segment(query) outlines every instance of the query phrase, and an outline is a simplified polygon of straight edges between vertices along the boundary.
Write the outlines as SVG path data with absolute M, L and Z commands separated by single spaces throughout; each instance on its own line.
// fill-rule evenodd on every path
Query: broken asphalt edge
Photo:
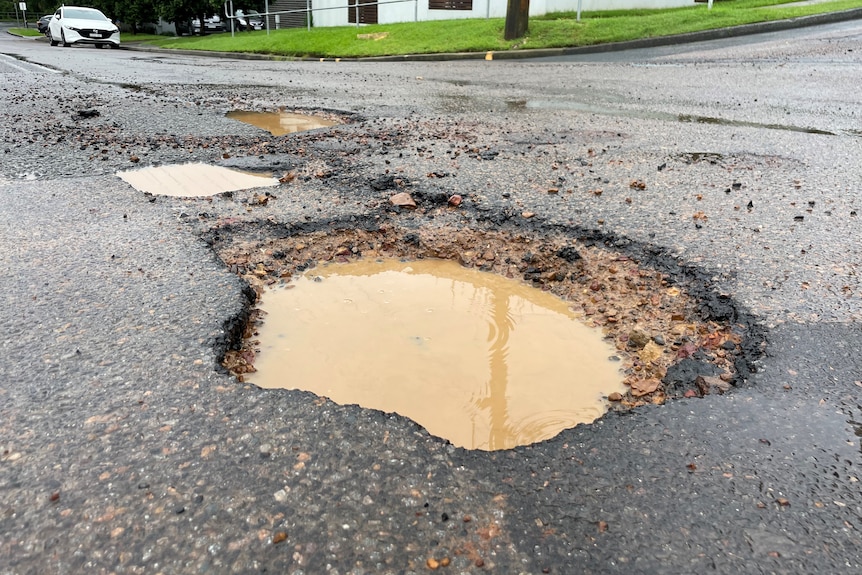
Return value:
M 266 54 L 231 52 L 214 52 L 194 50 L 166 49 L 134 43 L 125 43 L 122 48 L 145 52 L 162 52 L 185 55 L 205 56 L 243 60 L 346 62 L 401 62 L 422 61 L 489 60 L 515 60 L 613 52 L 699 42 L 772 32 L 840 22 L 858 19 L 862 19 L 862 7 L 847 10 L 817 14 L 788 19 L 776 20 L 667 36 L 659 36 L 627 41 L 573 47 L 530 49 L 522 49 L 507 51 L 465 52 L 425 54 L 412 54 L 356 58 L 318 57 L 297 57 Z

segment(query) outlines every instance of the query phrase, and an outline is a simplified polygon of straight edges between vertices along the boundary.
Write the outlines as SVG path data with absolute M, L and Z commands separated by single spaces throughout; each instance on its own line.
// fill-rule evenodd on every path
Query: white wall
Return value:
M 473 10 L 428 10 L 428 0 L 418 0 L 418 8 L 415 1 L 378 5 L 378 22 L 382 24 L 400 22 L 411 22 L 416 20 L 418 15 L 418 21 L 493 17 L 501 18 L 506 16 L 507 0 L 473 0 Z M 602 10 L 609 10 L 643 8 L 664 8 L 694 6 L 694 0 L 581 0 L 581 8 L 583 12 Z M 578 0 L 530 0 L 530 16 L 538 16 L 553 12 L 574 11 L 578 9 Z M 339 26 L 349 25 L 347 8 L 312 11 L 314 27 Z M 323 8 L 345 6 L 347 0 L 312 0 L 312 7 Z M 362 2 L 371 0 L 358 0 Z
M 581 7 L 582 11 L 618 10 L 627 9 L 651 9 L 681 7 L 694 5 L 694 0 L 581 0 Z M 577 0 L 544 0 L 545 8 L 545 13 L 577 10 Z M 532 15 L 533 2 L 541 3 L 543 0 L 531 0 L 531 13 Z

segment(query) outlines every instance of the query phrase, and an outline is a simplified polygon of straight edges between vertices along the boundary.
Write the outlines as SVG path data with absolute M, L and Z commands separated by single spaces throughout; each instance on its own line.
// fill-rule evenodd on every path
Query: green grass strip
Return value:
M 464 52 L 478 52 L 585 46 L 694 32 L 844 10 L 862 7 L 862 0 L 837 0 L 803 5 L 781 0 L 717 0 L 710 11 L 705 3 L 683 8 L 656 10 L 624 10 L 582 13 L 581 21 L 577 21 L 574 11 L 530 18 L 526 37 L 513 41 L 503 41 L 504 18 L 447 20 L 379 25 L 287 29 L 238 33 L 232 37 L 228 32 L 201 37 L 143 36 L 122 35 L 123 42 L 137 41 L 168 49 L 177 49 L 264 54 L 296 58 L 346 58 Z M 379 34 L 384 37 L 377 39 L 362 39 L 359 35 Z

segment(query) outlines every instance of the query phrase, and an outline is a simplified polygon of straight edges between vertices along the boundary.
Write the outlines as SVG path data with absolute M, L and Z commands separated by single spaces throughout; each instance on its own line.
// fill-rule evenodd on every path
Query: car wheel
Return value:
M 60 43 L 54 39 L 50 32 L 48 34 L 49 42 L 52 47 L 55 46 L 56 46 Z
M 119 44 L 112 44 L 114 43 L 110 44 L 109 45 L 111 49 L 118 49 L 120 47 Z
M 66 41 L 65 37 L 64 32 L 61 31 L 61 40 L 64 47 L 69 47 L 72 45 Z
M 98 49 L 103 49 L 105 45 L 100 43 L 94 45 Z

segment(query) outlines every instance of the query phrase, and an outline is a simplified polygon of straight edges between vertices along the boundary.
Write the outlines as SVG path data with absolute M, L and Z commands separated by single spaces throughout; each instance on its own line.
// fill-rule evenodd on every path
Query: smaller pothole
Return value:
M 253 125 L 267 131 L 274 136 L 279 136 L 304 131 L 330 127 L 337 125 L 338 121 L 319 115 L 305 114 L 282 111 L 270 112 L 248 111 L 235 110 L 227 113 L 225 117 Z
M 160 166 L 153 166 L 117 172 L 116 175 L 138 190 L 149 194 L 179 197 L 203 197 L 216 195 L 221 193 L 246 189 L 277 186 L 280 181 L 270 175 L 245 172 L 202 163 L 189 163 Z

